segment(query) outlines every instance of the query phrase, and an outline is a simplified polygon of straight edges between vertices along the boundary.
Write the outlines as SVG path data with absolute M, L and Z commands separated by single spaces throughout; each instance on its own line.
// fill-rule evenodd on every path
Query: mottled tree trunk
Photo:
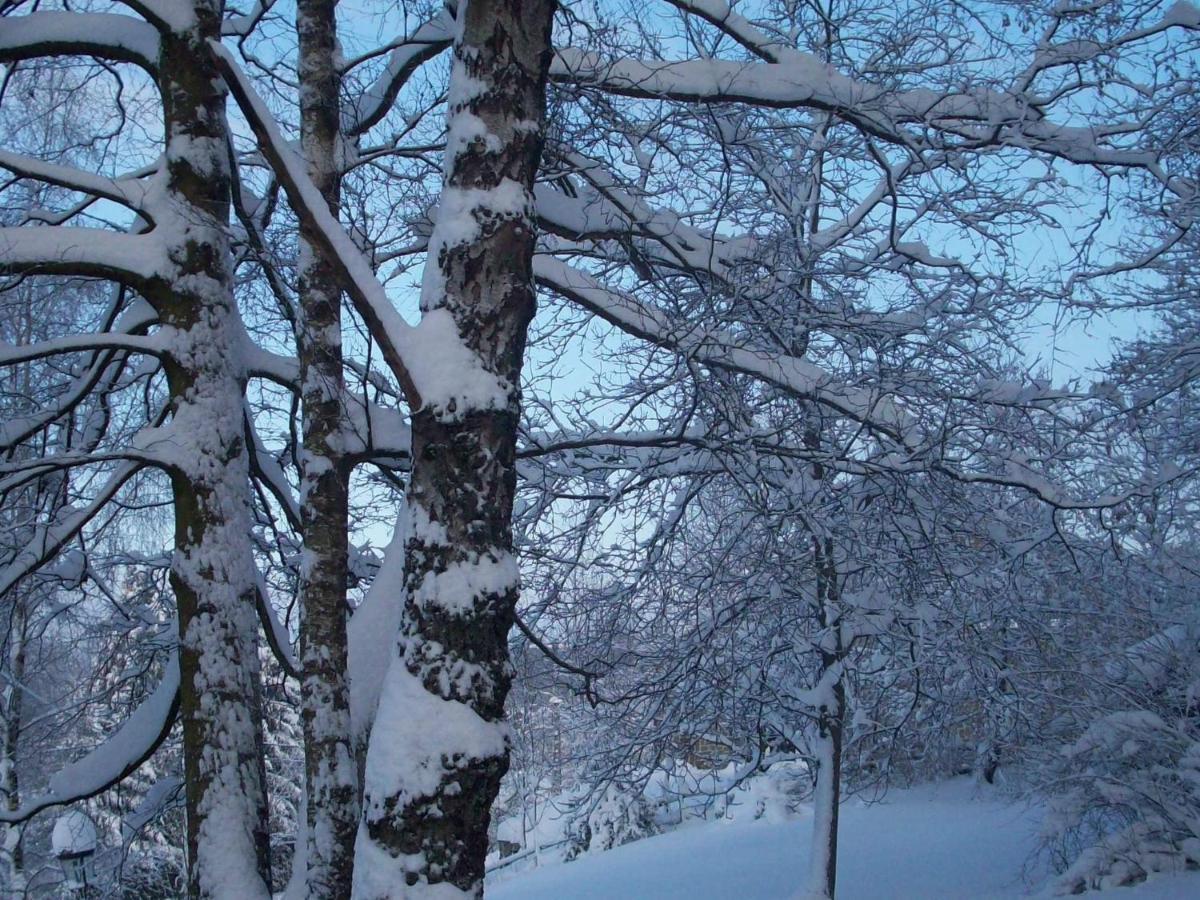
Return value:
M 220 35 L 221 0 L 194 0 L 194 20 L 162 31 L 160 82 L 165 111 L 168 214 L 155 224 L 165 234 L 172 273 L 148 286 L 147 295 L 158 311 L 168 348 L 164 361 L 172 407 L 171 437 L 160 450 L 170 461 L 175 513 L 175 549 L 170 576 L 178 607 L 190 897 L 242 899 L 268 897 L 269 857 L 254 570 L 250 538 L 249 471 L 243 424 L 243 400 L 246 376 L 241 357 L 244 335 L 233 297 L 232 259 L 228 236 L 230 181 L 224 89 L 206 42 Z
M 412 473 L 408 494 L 411 530 L 406 549 L 406 605 L 398 656 L 390 666 L 370 740 L 366 774 L 366 799 L 355 870 L 356 898 L 481 897 L 490 809 L 508 765 L 509 743 L 502 711 L 511 680 L 506 638 L 514 617 L 519 587 L 511 533 L 521 362 L 535 302 L 531 265 L 535 239 L 532 189 L 541 151 L 553 0 L 472 0 L 461 4 L 451 80 L 446 176 L 422 291 L 423 315 L 468 348 L 478 367 L 420 385 L 422 403 L 412 416 Z M 497 387 L 488 392 L 463 386 L 480 383 L 481 372 Z
M 303 451 L 300 458 L 300 511 L 305 543 L 300 585 L 302 697 L 307 803 L 306 853 L 296 855 L 306 861 L 305 895 L 313 900 L 349 897 L 352 876 L 354 843 L 359 816 L 358 772 L 353 754 L 348 689 L 346 602 L 348 502 L 349 468 L 345 448 L 344 380 L 341 341 L 341 292 L 338 276 L 317 249 L 304 224 L 299 256 L 299 311 L 297 337 L 302 389 Z M 336 0 L 299 0 L 297 7 L 302 150 L 310 176 L 332 212 L 337 215 L 340 195 L 338 72 L 336 66 Z

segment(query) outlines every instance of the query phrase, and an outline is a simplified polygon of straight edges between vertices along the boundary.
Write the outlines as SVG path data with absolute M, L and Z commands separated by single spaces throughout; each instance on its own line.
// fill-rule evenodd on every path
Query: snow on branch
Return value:
M 356 461 L 367 461 L 393 466 L 406 464 L 411 454 L 411 428 L 401 411 L 373 402 L 364 403 L 363 398 L 349 394 L 346 398 L 346 410 L 349 421 L 346 450 L 349 457 Z
M 293 679 L 300 679 L 302 670 L 300 663 L 294 652 L 289 633 L 270 601 L 268 585 L 261 572 L 256 568 L 256 610 L 269 648 L 286 676 Z
M 160 31 L 185 31 L 195 24 L 195 12 L 191 3 L 186 0 L 117 0 L 123 5 L 134 11 Z
M 821 368 L 805 360 L 771 351 L 746 346 L 735 338 L 720 331 L 689 326 L 681 330 L 659 313 L 626 294 L 616 292 L 586 273 L 552 257 L 540 255 L 535 258 L 534 271 L 538 281 L 603 318 L 623 331 L 659 346 L 673 350 L 707 365 L 755 376 L 795 395 L 818 402 L 903 444 L 916 423 L 888 398 L 876 392 L 840 384 Z
M 163 261 L 162 244 L 155 236 L 125 234 L 98 228 L 55 227 L 0 227 L 0 273 L 62 275 L 105 278 L 135 286 L 142 284 L 158 274 L 158 263 Z
M 284 387 L 295 390 L 299 382 L 299 364 L 295 357 L 284 356 L 262 348 L 247 337 L 242 354 L 249 376 L 262 378 Z
M 364 133 L 377 124 L 387 115 L 400 91 L 420 65 L 436 56 L 451 45 L 454 31 L 454 18 L 446 8 L 431 20 L 423 24 L 411 35 L 397 42 L 391 51 L 385 69 L 374 82 L 359 93 L 343 111 L 342 128 L 347 135 L 356 136 Z
M 1120 651 L 1104 665 L 1105 676 L 1114 683 L 1145 691 L 1157 691 L 1162 689 L 1177 658 L 1197 652 L 1196 632 L 1182 624 L 1174 624 Z
M 921 152 L 952 147 L 1018 146 L 1081 164 L 1121 166 L 1146 170 L 1171 190 L 1181 193 L 1185 188 L 1162 172 L 1154 153 L 1105 144 L 1108 139 L 1125 137 L 1142 123 L 1121 123 L 1104 126 L 1071 126 L 1047 121 L 1037 99 L 1020 90 L 1003 91 L 981 88 L 958 91 L 917 88 L 898 90 L 847 76 L 816 56 L 782 45 L 765 35 L 718 0 L 670 0 L 675 6 L 711 22 L 759 57 L 758 61 L 707 59 L 669 60 L 625 58 L 609 59 L 600 54 L 569 47 L 560 49 L 550 71 L 553 78 L 634 98 L 665 99 L 699 103 L 732 102 L 771 108 L 804 108 L 828 111 L 880 140 Z M 1195 29 L 1200 16 L 1190 4 L 1179 3 L 1156 25 L 1129 35 L 1127 41 L 1140 40 L 1173 28 Z M 1059 64 L 1058 57 L 1041 60 L 1041 68 Z
M 1056 509 L 1091 509 L 1110 508 L 1127 502 L 1131 497 L 1146 493 L 1146 488 L 1132 490 L 1119 494 L 1103 495 L 1085 500 L 1078 500 L 1066 496 L 1058 485 L 1022 461 L 1010 458 L 1003 461 L 1003 469 L 999 472 L 974 472 L 943 464 L 939 465 L 939 469 L 954 479 L 964 483 L 979 483 L 1022 488 Z
M 41 57 L 69 55 L 89 56 L 134 64 L 152 74 L 156 71 L 159 52 L 159 35 L 153 26 L 130 16 L 108 13 L 94 13 L 39 11 L 27 15 L 4 17 L 4 26 L 0 31 L 0 63 Z
M 757 56 L 768 62 L 778 62 L 795 50 L 769 37 L 742 16 L 732 10 L 726 0 L 667 0 L 667 2 L 684 12 L 694 14 L 707 21 Z
M 131 447 L 110 451 L 84 451 L 33 456 L 15 461 L 0 463 L 0 494 L 11 491 L 49 474 L 104 463 L 131 461 L 147 465 L 170 468 L 173 462 L 164 455 L 144 451 L 136 445 L 139 440 L 147 440 L 146 435 L 170 434 L 169 429 L 152 427 L 141 430 Z
M 154 690 L 106 740 L 83 757 L 60 770 L 51 777 L 46 791 L 28 800 L 15 810 L 0 810 L 0 822 L 15 823 L 23 822 L 47 808 L 71 803 L 92 797 L 112 787 L 138 768 L 161 744 L 171 729 L 178 711 L 180 675 L 177 655 L 173 654 L 166 666 L 162 679 Z
M 39 526 L 35 535 L 12 561 L 0 568 L 0 596 L 4 596 L 21 580 L 58 555 L 112 499 L 126 482 L 144 466 L 143 461 L 127 460 L 117 466 L 86 507 L 71 510 L 57 524 Z
M 1093 509 L 1113 507 L 1153 489 L 1164 478 L 1158 477 L 1123 492 L 1079 499 L 1066 494 L 1062 487 L 1031 467 L 1028 460 L 1013 458 L 1001 460 L 999 469 L 984 471 L 970 469 L 930 455 L 930 447 L 917 418 L 884 392 L 843 384 L 818 366 L 806 360 L 761 347 L 753 347 L 722 331 L 686 323 L 678 324 L 624 292 L 613 289 L 587 273 L 549 255 L 539 253 L 534 262 L 534 276 L 539 283 L 610 323 L 625 333 L 714 368 L 749 375 L 797 397 L 810 400 L 869 429 L 872 433 L 897 445 L 886 467 L 893 470 L 933 469 L 963 483 L 986 483 L 1018 488 L 1059 509 Z M 1028 398 L 1028 406 L 1066 395 L 1057 393 Z M 1007 402 L 982 396 L 982 402 Z
M 161 341 L 154 337 L 115 333 L 96 333 L 98 334 L 71 335 L 29 345 L 13 345 L 0 340 L 0 367 L 61 354 L 98 349 L 118 349 L 158 356 L 165 349 Z
M 147 188 L 138 181 L 133 179 L 114 180 L 70 167 L 45 162 L 35 158 L 0 150 L 0 166 L 18 176 L 30 178 L 76 191 L 86 193 L 124 205 L 147 218 L 144 203 Z
M 228 50 L 216 42 L 209 42 L 218 67 L 296 214 L 308 227 L 321 252 L 336 271 L 359 316 L 365 321 L 413 410 L 428 402 L 445 406 L 460 397 L 468 402 L 459 406 L 477 406 L 480 397 L 493 400 L 506 394 L 498 378 L 483 370 L 448 315 L 438 309 L 424 315 L 418 326 L 410 325 L 394 307 L 366 258 L 329 208 L 309 176 L 306 165 L 281 134 L 272 116 Z
M 273 0 L 257 0 L 245 14 L 233 15 L 227 17 L 222 24 L 222 35 L 232 37 L 243 37 L 249 35 L 258 23 L 268 12 L 273 4 Z
M 309 176 L 305 165 L 279 131 L 271 115 L 227 49 L 214 42 L 211 47 L 221 72 L 232 95 L 246 118 L 264 156 L 280 181 L 296 214 L 313 226 L 311 230 L 322 243 L 321 250 L 337 270 L 356 310 L 368 325 L 381 348 L 388 364 L 410 398 L 418 398 L 419 394 L 400 349 L 414 330 L 394 308 L 367 261 L 327 205 Z
M 120 350 L 105 350 L 95 354 L 87 367 L 70 382 L 56 398 L 54 404 L 40 408 L 35 414 L 10 417 L 0 425 L 0 452 L 10 451 L 19 444 L 77 408 L 93 392 L 104 395 L 114 390 L 127 353 Z M 135 334 L 157 322 L 157 316 L 145 300 L 139 300 L 118 317 L 114 314 L 108 318 L 114 330 L 127 334 Z
M 786 62 L 774 63 L 702 59 L 668 61 L 627 58 L 612 59 L 573 48 L 562 48 L 553 64 L 552 76 L 561 80 L 598 87 L 613 94 L 649 99 L 671 99 L 689 102 L 735 102 L 770 108 L 809 108 L 833 112 L 881 140 L 912 147 L 925 147 L 924 138 L 904 130 L 901 125 L 919 123 L 947 129 L 950 124 L 969 122 L 996 125 L 1018 122 L 1030 112 L 1014 98 L 985 91 L 955 94 L 930 90 L 890 91 L 886 88 L 850 78 L 813 56 L 798 53 Z M 1095 134 L 1090 130 L 1080 130 L 1090 143 Z
M 656 262 L 675 268 L 705 271 L 719 278 L 725 278 L 732 263 L 747 256 L 753 245 L 752 239 L 733 240 L 699 230 L 683 221 L 677 213 L 653 207 L 624 188 L 602 162 L 573 151 L 563 154 L 563 160 L 588 185 L 579 197 L 569 197 L 545 183 L 535 186 L 535 196 L 539 218 L 544 227 L 565 237 L 594 239 L 634 234 L 652 241 L 662 247 L 662 251 L 648 251 Z
M 253 477 L 257 479 L 275 499 L 289 524 L 295 530 L 299 531 L 301 526 L 299 503 L 283 469 L 263 441 L 254 423 L 251 410 L 244 404 L 250 466 Z

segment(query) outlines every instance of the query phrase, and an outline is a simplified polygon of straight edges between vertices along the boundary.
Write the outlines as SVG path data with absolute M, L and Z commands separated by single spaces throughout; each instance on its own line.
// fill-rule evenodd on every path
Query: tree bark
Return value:
M 816 788 L 814 794 L 814 826 L 809 875 L 809 886 L 805 900 L 834 900 L 836 887 L 838 828 L 838 816 L 840 797 L 840 723 L 825 722 L 823 718 L 818 737 L 818 754 Z
M 305 543 L 300 583 L 302 698 L 307 804 L 305 895 L 313 900 L 336 900 L 350 896 L 355 835 L 360 812 L 358 774 L 353 751 L 349 701 L 346 603 L 349 464 L 345 452 L 344 378 L 341 339 L 341 288 L 337 273 L 324 259 L 306 224 L 302 224 L 298 271 L 300 307 L 296 333 L 302 386 L 303 451 L 300 458 L 300 515 Z M 299 0 L 297 7 L 302 150 L 310 176 L 333 214 L 338 214 L 340 194 L 338 71 L 336 67 L 336 0 Z
M 170 347 L 164 359 L 172 413 L 168 445 L 175 514 L 175 547 L 170 576 L 177 602 L 180 634 L 181 707 L 186 787 L 189 896 L 195 898 L 268 898 L 269 854 L 254 568 L 250 542 L 249 469 L 243 429 L 243 402 L 246 374 L 239 350 L 245 337 L 233 297 L 232 257 L 227 233 L 231 183 L 224 89 L 206 41 L 220 36 L 221 0 L 193 0 L 194 20 L 162 28 L 159 67 L 166 136 L 167 192 L 171 213 L 156 225 L 165 235 L 172 272 L 147 286 L 146 295 L 157 311 Z
M 814 535 L 812 539 L 816 572 L 818 618 L 823 633 L 819 649 L 821 664 L 818 684 L 829 691 L 817 710 L 816 779 L 814 794 L 813 833 L 806 900 L 831 900 L 835 897 L 838 856 L 838 834 L 845 707 L 845 688 L 842 671 L 845 652 L 841 638 L 840 618 L 836 608 L 839 592 L 832 540 Z
M 26 654 L 26 629 L 25 601 L 19 588 L 11 598 L 12 608 L 9 616 L 6 653 L 7 657 L 2 688 L 3 731 L 0 735 L 0 789 L 6 811 L 12 812 L 20 807 L 20 785 L 18 763 L 19 740 L 22 728 Z M 0 827 L 0 862 L 3 866 L 5 888 L 15 896 L 23 896 L 27 886 L 24 871 L 23 846 L 23 824 L 7 824 Z
M 455 384 L 429 383 L 412 418 L 412 472 L 407 499 L 412 529 L 406 546 L 405 616 L 397 657 L 391 663 L 369 743 L 363 823 L 359 836 L 354 896 L 360 898 L 481 897 L 490 810 L 509 761 L 508 733 L 501 717 L 511 678 L 507 642 L 519 591 L 511 528 L 522 356 L 535 302 L 532 268 L 535 235 L 532 188 L 541 153 L 553 0 L 473 0 L 460 4 L 451 81 L 446 177 L 422 290 L 423 328 L 445 321 L 498 390 L 483 396 L 461 387 L 481 373 L 453 372 Z
M 21 807 L 20 744 L 23 729 L 30 609 L 32 604 L 26 592 L 27 585 L 17 584 L 8 599 L 9 608 L 3 645 L 7 659 L 0 673 L 3 683 L 0 687 L 0 715 L 3 719 L 3 730 L 0 734 L 0 791 L 6 811 L 13 812 Z M 17 492 L 17 498 L 7 498 L 0 519 L 11 545 L 0 548 L 0 553 L 6 563 L 15 558 L 22 543 L 30 539 L 30 526 L 36 514 L 38 501 L 27 499 L 33 491 L 29 487 Z M 27 889 L 24 861 L 23 824 L 0 825 L 0 863 L 8 890 L 15 896 L 23 896 Z M 13 329 L 19 339 L 30 342 L 34 339 L 33 315 L 29 305 L 18 311 L 19 325 Z M 32 397 L 32 367 L 24 364 L 14 376 L 19 397 Z

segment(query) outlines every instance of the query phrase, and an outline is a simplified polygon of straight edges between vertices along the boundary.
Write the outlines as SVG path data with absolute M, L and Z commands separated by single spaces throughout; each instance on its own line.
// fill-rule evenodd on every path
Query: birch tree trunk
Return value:
M 490 809 L 508 765 L 509 739 L 502 716 L 511 678 L 507 642 L 519 591 L 511 528 L 522 356 L 535 302 L 532 268 L 535 235 L 532 189 L 541 151 L 553 0 L 472 0 L 460 4 L 450 88 L 446 177 L 422 287 L 423 330 L 470 351 L 475 370 L 445 370 L 419 386 L 422 402 L 412 415 L 412 472 L 407 499 L 411 521 L 405 564 L 405 617 L 397 656 L 391 663 L 369 742 L 363 819 L 356 853 L 355 898 L 481 897 Z
M 194 0 L 193 15 L 162 27 L 159 73 L 166 125 L 167 215 L 155 225 L 164 237 L 170 272 L 147 285 L 146 296 L 157 310 L 169 348 L 164 360 L 172 412 L 169 454 L 175 513 L 175 548 L 170 577 L 177 601 L 180 633 L 181 701 L 186 786 L 189 896 L 235 900 L 269 897 L 269 854 L 254 569 L 250 543 L 249 468 L 242 421 L 246 375 L 240 352 L 245 337 L 234 301 L 232 261 L 228 236 L 230 181 L 224 89 L 206 42 L 220 35 L 221 0 Z
M 302 696 L 306 786 L 306 852 L 296 858 L 306 861 L 305 895 L 314 900 L 333 900 L 350 896 L 355 838 L 359 815 L 358 771 L 353 751 L 349 703 L 346 601 L 349 467 L 344 443 L 344 380 L 341 341 L 341 291 L 338 275 L 317 249 L 307 223 L 302 225 L 299 259 L 299 315 L 297 338 L 302 390 L 303 450 L 300 459 L 300 510 L 305 548 L 300 581 Z M 336 66 L 336 0 L 299 0 L 297 7 L 302 150 L 310 176 L 333 214 L 337 216 L 340 196 L 338 73 Z

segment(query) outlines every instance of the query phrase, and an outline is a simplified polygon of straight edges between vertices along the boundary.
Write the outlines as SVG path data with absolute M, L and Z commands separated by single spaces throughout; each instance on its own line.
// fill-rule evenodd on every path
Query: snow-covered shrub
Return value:
M 1058 890 L 1069 894 L 1138 882 L 1153 873 L 1200 867 L 1200 664 L 1194 636 L 1185 629 L 1172 627 L 1122 652 L 1098 680 L 1115 707 L 1123 701 L 1129 708 L 1100 711 L 1063 752 L 1057 778 L 1069 787 L 1051 802 L 1045 835 L 1063 869 Z
M 580 813 L 568 826 L 569 847 L 564 858 L 571 860 L 589 851 L 606 850 L 655 834 L 658 830 L 651 809 L 642 792 L 611 785 L 595 801 L 581 808 Z
M 800 806 L 810 797 L 812 790 L 812 777 L 807 765 L 798 760 L 778 763 L 744 781 L 725 795 L 723 817 L 728 820 L 761 820 L 769 822 L 780 822 L 797 816 Z
M 186 883 L 186 873 L 174 854 L 150 852 L 143 852 L 133 855 L 128 855 L 121 862 L 118 872 L 118 883 L 113 891 L 116 896 L 133 900 L 170 900 L 180 896 Z

